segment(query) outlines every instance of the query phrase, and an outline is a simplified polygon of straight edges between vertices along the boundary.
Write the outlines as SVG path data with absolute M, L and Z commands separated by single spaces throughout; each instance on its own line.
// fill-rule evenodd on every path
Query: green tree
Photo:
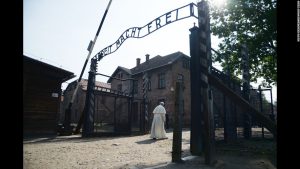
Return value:
M 249 64 L 250 68 L 251 82 L 257 82 L 257 78 L 263 78 L 262 86 L 266 87 L 272 85 L 277 85 L 277 30 L 276 13 L 277 1 L 271 0 L 227 0 L 227 4 L 222 7 L 216 7 L 212 4 L 210 5 L 211 23 L 211 30 L 213 34 L 222 39 L 222 41 L 219 45 L 218 51 L 222 55 L 217 55 L 213 53 L 213 62 L 220 62 L 223 69 L 229 68 L 230 74 L 236 76 L 241 75 L 242 72 L 241 67 L 241 58 L 239 54 L 240 44 L 244 43 L 248 46 Z

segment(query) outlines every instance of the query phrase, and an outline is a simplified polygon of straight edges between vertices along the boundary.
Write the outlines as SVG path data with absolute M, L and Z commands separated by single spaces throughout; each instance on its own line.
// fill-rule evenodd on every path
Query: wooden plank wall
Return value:
M 24 135 L 37 134 L 56 134 L 56 130 L 58 118 L 59 106 L 59 101 L 61 93 L 61 79 L 56 78 L 52 76 L 46 74 L 42 72 L 38 72 L 28 68 L 24 71 L 23 86 L 23 131 Z M 52 97 L 52 93 L 58 93 L 58 97 Z

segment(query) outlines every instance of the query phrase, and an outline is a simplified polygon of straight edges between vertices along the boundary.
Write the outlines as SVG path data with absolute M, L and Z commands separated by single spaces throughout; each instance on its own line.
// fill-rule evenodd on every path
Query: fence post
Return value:
M 183 87 L 181 82 L 176 82 L 175 99 L 175 104 L 174 121 L 173 125 L 174 125 L 173 131 L 173 135 L 172 154 L 172 162 L 182 162 L 181 156 L 182 144 L 182 124 L 183 106 Z
M 243 74 L 242 72 L 243 86 L 243 98 L 247 101 L 249 102 L 250 98 L 250 82 L 249 65 L 249 61 L 248 50 L 245 44 L 242 44 L 241 47 L 242 68 Z M 243 115 L 244 119 L 244 121 L 243 119 L 244 125 L 243 134 L 245 139 L 250 139 L 251 137 L 251 128 L 252 126 L 251 121 L 251 117 L 248 113 L 244 113 Z
M 224 114 L 224 139 L 226 142 L 230 142 L 236 140 L 237 138 L 237 134 L 235 118 L 236 118 L 235 106 L 231 100 L 223 94 L 223 98 Z M 226 75 L 225 80 L 228 87 L 234 90 L 234 82 L 233 85 L 232 87 L 231 84 L 230 71 L 228 67 L 228 62 L 227 64 Z

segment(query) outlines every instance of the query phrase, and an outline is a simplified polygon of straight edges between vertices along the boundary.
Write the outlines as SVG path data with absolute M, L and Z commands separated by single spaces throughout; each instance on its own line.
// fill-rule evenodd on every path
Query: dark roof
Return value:
M 187 57 L 185 58 L 190 59 L 190 57 L 189 57 L 183 53 L 179 51 L 165 56 L 163 57 L 159 55 L 142 63 L 138 66 L 134 67 L 135 68 L 130 69 L 132 73 L 132 75 L 138 74 L 143 72 L 146 71 L 157 68 L 171 64 L 175 61 L 181 57 Z
M 190 57 L 179 51 L 165 56 L 163 57 L 159 55 L 156 56 L 150 59 L 131 69 L 129 69 L 119 66 L 117 68 L 110 77 L 114 77 L 116 73 L 120 70 L 122 70 L 126 72 L 131 75 L 135 75 L 143 72 L 146 71 L 154 69 L 171 64 L 175 61 L 181 57 L 186 57 L 184 58 L 190 59 Z M 107 82 L 110 83 L 111 83 L 112 78 L 109 78 Z
M 106 88 L 110 89 L 111 88 L 111 84 L 103 82 L 97 81 L 95 81 L 95 87 Z M 86 91 L 87 89 L 87 87 L 88 79 L 86 79 L 82 78 L 80 82 L 80 83 L 79 87 L 80 86 L 82 90 Z M 70 87 L 73 87 L 77 85 L 77 80 L 79 79 L 77 79 L 75 80 L 68 84 L 68 85 L 65 90 L 66 91 L 68 91 Z
M 40 61 L 29 57 L 24 55 L 23 56 L 23 62 L 24 70 L 30 69 L 30 67 L 31 67 L 37 70 L 34 71 L 37 71 L 41 73 L 46 73 L 45 69 L 52 73 L 52 75 L 54 75 L 62 80 L 62 82 L 64 82 L 75 77 L 74 73 L 58 67 Z M 35 65 L 33 66 L 28 66 L 30 65 Z
M 118 68 L 124 71 L 129 74 L 132 74 L 131 70 L 124 67 L 118 66 Z
M 115 70 L 111 76 L 108 80 L 107 83 L 111 83 L 112 78 L 111 77 L 115 77 L 115 74 L 119 72 L 119 70 L 123 70 L 124 71 L 130 75 L 132 74 L 131 70 L 124 67 L 118 66 L 116 70 Z
M 111 88 L 111 84 L 103 82 L 97 81 L 95 81 L 95 87 L 107 88 L 110 89 Z M 80 85 L 83 90 L 87 90 L 87 86 L 88 80 L 86 79 L 81 79 Z

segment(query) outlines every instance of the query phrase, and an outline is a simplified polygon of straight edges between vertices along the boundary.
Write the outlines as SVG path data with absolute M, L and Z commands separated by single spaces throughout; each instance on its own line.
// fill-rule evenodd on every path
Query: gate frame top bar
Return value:
M 142 27 L 133 27 L 129 28 L 122 33 L 116 42 L 106 47 L 97 53 L 94 57 L 98 61 L 99 61 L 105 56 L 113 53 L 118 50 L 125 40 L 129 38 L 142 38 L 148 35 L 165 26 L 169 24 L 180 20 L 185 19 L 192 16 L 198 19 L 199 18 L 195 15 L 194 8 L 195 6 L 197 9 L 197 5 L 194 3 L 190 3 L 188 4 L 183 6 L 176 9 L 170 11 L 156 18 L 147 24 Z M 178 11 L 183 8 L 187 7 L 188 6 L 189 6 L 190 12 L 188 16 L 185 16 L 181 18 L 178 18 Z M 147 33 L 144 35 L 140 36 L 140 30 L 147 27 L 148 27 L 148 33 Z M 173 12 L 176 11 L 176 19 L 172 21 L 167 19 L 171 17 L 171 13 Z M 162 26 L 160 23 L 160 18 L 164 16 L 166 16 L 166 24 L 165 22 Z M 156 29 L 150 32 L 151 24 L 154 23 L 156 24 Z M 115 49 L 112 50 L 113 45 L 114 46 L 116 46 Z M 137 32 L 137 36 L 136 34 Z

